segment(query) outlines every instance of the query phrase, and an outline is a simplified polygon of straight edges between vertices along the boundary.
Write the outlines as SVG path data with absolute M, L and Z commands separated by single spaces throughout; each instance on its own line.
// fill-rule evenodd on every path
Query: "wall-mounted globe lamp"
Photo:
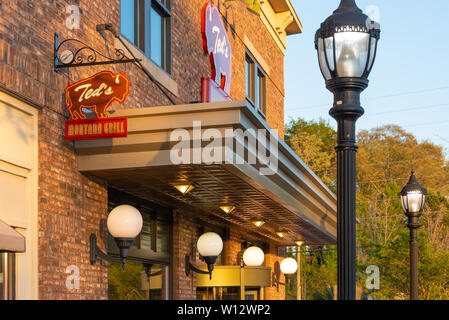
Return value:
M 246 249 L 243 254 L 243 261 L 246 266 L 252 267 L 256 267 L 260 266 L 264 263 L 265 257 L 265 255 L 262 249 L 258 247 L 254 246 L 253 246 Z
M 272 275 L 272 285 L 276 287 L 278 292 L 279 290 L 279 286 L 282 285 L 288 285 L 289 280 L 289 276 L 295 273 L 298 269 L 298 265 L 296 261 L 292 258 L 285 258 L 279 265 L 279 262 L 276 262 L 274 266 L 274 271 Z M 280 277 L 282 272 L 285 275 L 286 281 L 285 283 L 280 282 Z
M 122 205 L 113 209 L 108 216 L 107 225 L 109 233 L 112 235 L 120 251 L 120 259 L 115 258 L 108 255 L 101 251 L 101 250 L 97 245 L 97 238 L 95 234 L 91 234 L 90 239 L 90 261 L 93 266 L 99 258 L 111 262 L 121 262 L 124 270 L 129 250 L 132 246 L 136 238 L 141 232 L 143 224 L 143 219 L 141 213 L 134 207 L 127 205 Z
M 185 269 L 186 277 L 190 275 L 191 271 L 201 274 L 209 274 L 212 280 L 212 273 L 215 264 L 218 257 L 221 253 L 223 249 L 223 241 L 219 235 L 213 232 L 209 232 L 204 234 L 198 239 L 197 244 L 197 248 L 201 259 L 206 263 L 208 268 L 208 272 L 199 269 L 191 264 L 189 255 L 185 255 Z

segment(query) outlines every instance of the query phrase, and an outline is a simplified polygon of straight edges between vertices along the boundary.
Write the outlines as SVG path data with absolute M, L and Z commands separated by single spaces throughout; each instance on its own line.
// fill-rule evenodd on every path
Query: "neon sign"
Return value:
M 208 97 L 204 97 L 206 92 L 217 88 L 222 90 L 222 100 L 230 100 L 229 96 L 230 94 L 232 75 L 232 50 L 227 33 L 221 18 L 221 15 L 217 6 L 209 2 L 207 2 L 203 8 L 202 13 L 202 25 L 203 47 L 205 53 L 209 55 L 211 66 L 212 80 L 216 83 L 216 87 L 213 83 L 205 86 L 205 80 L 209 80 L 207 78 L 203 78 L 203 100 Z
M 114 74 L 110 71 L 103 71 L 88 78 L 67 86 L 65 95 L 67 108 L 72 119 L 66 122 L 66 140 L 73 140 L 96 139 L 102 138 L 123 137 L 127 136 L 127 118 L 108 118 L 107 110 L 114 101 L 123 103 L 129 93 L 129 80 L 124 74 Z M 86 109 L 91 110 L 95 113 L 97 119 L 87 119 L 85 112 Z

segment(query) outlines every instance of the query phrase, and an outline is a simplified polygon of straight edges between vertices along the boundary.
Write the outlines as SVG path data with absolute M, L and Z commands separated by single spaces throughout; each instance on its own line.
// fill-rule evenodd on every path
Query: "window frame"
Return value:
M 147 58 L 167 74 L 171 77 L 172 73 L 172 13 L 171 9 L 172 7 L 171 0 L 134 0 L 134 16 L 133 20 L 134 26 L 134 39 L 130 39 L 121 33 L 122 29 L 122 17 L 120 12 L 120 34 L 137 48 Z M 162 22 L 161 29 L 161 63 L 160 65 L 152 59 L 151 52 L 151 11 L 154 9 L 161 17 Z M 123 2 L 127 0 L 119 0 Z
M 255 58 L 246 50 L 245 57 L 245 82 L 246 92 L 245 90 L 246 99 L 256 111 L 257 111 L 264 117 L 266 117 L 267 101 L 267 90 L 266 85 L 267 73 L 263 69 L 257 62 Z

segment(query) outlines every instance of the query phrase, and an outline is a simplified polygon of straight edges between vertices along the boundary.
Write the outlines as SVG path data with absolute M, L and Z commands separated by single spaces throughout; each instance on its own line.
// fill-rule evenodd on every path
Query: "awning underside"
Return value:
M 181 165 L 149 168 L 123 169 L 90 172 L 90 174 L 105 180 L 112 186 L 121 190 L 150 201 L 155 202 L 167 207 L 177 207 L 188 208 L 193 211 L 196 217 L 205 221 L 212 221 L 218 225 L 234 224 L 269 238 L 282 245 L 294 245 L 294 241 L 298 239 L 305 239 L 310 244 L 332 243 L 334 240 L 330 237 L 323 235 L 322 231 L 309 224 L 263 193 L 259 191 L 253 186 L 231 173 L 222 165 L 193 166 L 189 165 Z M 184 185 L 187 181 L 196 184 L 196 189 L 183 196 L 173 185 Z M 226 204 L 235 204 L 237 209 L 230 214 L 224 214 L 218 207 Z M 267 222 L 260 228 L 256 228 L 251 221 L 261 217 Z M 290 231 L 284 240 L 278 237 L 275 232 L 282 229 Z
M 192 133 L 192 139 L 189 143 L 194 146 L 192 123 L 196 121 L 202 124 L 201 134 L 212 128 L 222 132 L 227 129 L 270 129 L 265 121 L 243 102 L 233 102 L 171 106 L 117 111 L 113 116 L 128 117 L 129 137 L 121 139 L 107 139 L 76 142 L 79 170 L 107 181 L 110 186 L 170 208 L 188 208 L 196 218 L 222 225 L 237 225 L 252 233 L 271 239 L 280 245 L 294 245 L 295 240 L 303 239 L 309 244 L 335 244 L 336 226 L 336 198 L 288 147 L 280 140 L 277 171 L 272 175 L 261 175 L 257 165 L 224 162 L 213 164 L 173 164 L 170 154 L 174 144 L 170 137 L 173 130 L 181 128 Z M 197 187 L 186 195 L 182 195 L 173 185 L 193 184 Z M 234 205 L 237 209 L 229 215 L 224 213 L 218 208 L 224 205 Z M 260 228 L 254 226 L 251 221 L 261 218 L 267 223 Z M 287 237 L 280 239 L 275 232 L 283 229 L 288 231 Z M 228 148 L 222 147 L 223 152 L 229 152 Z
M 0 220 L 0 252 L 5 252 L 18 253 L 25 252 L 25 237 L 16 231 L 7 224 Z

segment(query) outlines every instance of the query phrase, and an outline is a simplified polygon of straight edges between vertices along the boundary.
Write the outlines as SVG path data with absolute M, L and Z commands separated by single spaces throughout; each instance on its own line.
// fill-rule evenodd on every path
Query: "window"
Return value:
M 266 114 L 266 75 L 260 67 L 250 55 L 246 53 L 246 97 L 249 102 L 259 111 L 264 115 Z
M 169 297 L 168 292 L 169 280 L 169 267 L 165 265 L 155 264 L 138 261 L 128 260 L 124 271 L 120 263 L 109 263 L 108 268 L 108 298 L 111 300 L 167 300 Z
M 168 300 L 171 296 L 171 289 L 172 275 L 170 271 L 170 266 L 172 247 L 172 215 L 171 210 L 160 207 L 148 201 L 110 187 L 108 190 L 108 210 L 110 211 L 118 205 L 128 204 L 138 208 L 142 215 L 143 219 L 143 228 L 129 252 L 125 270 L 123 270 L 121 263 L 108 263 L 108 289 L 109 299 L 114 300 Z M 108 254 L 114 257 L 118 257 L 119 251 L 112 236 L 109 233 L 108 246 Z
M 120 0 L 120 10 L 121 22 L 120 27 L 121 33 L 127 40 L 131 42 L 156 64 L 168 73 L 171 73 L 171 0 Z

